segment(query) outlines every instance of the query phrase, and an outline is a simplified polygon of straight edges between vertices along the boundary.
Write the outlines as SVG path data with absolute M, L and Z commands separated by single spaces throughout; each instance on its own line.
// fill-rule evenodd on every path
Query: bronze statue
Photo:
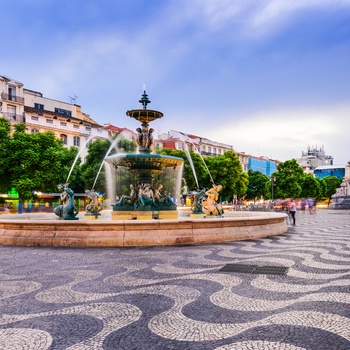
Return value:
M 133 206 L 135 203 L 137 199 L 137 197 L 135 189 L 133 184 L 130 184 L 130 189 L 131 191 L 129 196 L 125 195 L 123 195 L 121 199 L 114 205 L 116 206 Z
M 99 201 L 98 200 L 98 195 L 96 192 L 88 190 L 85 191 L 90 201 L 86 208 L 85 207 L 86 214 L 97 214 L 102 210 L 103 206 L 101 202 Z
M 74 200 L 74 192 L 68 187 L 68 183 L 64 184 L 60 184 L 57 186 L 60 192 L 61 192 L 60 197 L 60 202 L 62 203 L 54 208 L 54 212 L 60 219 L 67 220 L 78 220 L 77 216 L 79 212 L 78 208 L 75 207 Z
M 203 200 L 205 192 L 205 189 L 201 189 L 203 190 L 196 192 L 193 203 L 191 207 L 192 212 L 195 214 L 203 214 Z

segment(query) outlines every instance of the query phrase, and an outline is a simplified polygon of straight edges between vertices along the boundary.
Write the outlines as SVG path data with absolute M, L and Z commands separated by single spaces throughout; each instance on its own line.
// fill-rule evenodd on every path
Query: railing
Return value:
M 25 120 L 24 116 L 22 115 L 12 113 L 4 112 L 0 112 L 0 117 L 3 117 L 11 122 L 24 122 Z
M 22 104 L 24 104 L 24 97 L 21 97 L 8 94 L 4 93 L 1 93 L 1 97 L 3 100 L 15 102 Z

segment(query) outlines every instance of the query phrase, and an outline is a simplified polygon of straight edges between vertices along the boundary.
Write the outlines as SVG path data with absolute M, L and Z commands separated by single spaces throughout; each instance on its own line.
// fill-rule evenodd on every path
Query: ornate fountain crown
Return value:
M 127 110 L 126 115 L 139 121 L 142 123 L 148 123 L 156 119 L 162 118 L 163 117 L 163 113 L 153 110 L 148 110 L 147 107 L 148 104 L 151 103 L 145 90 L 144 91 L 140 100 L 138 101 L 143 105 L 143 109 Z

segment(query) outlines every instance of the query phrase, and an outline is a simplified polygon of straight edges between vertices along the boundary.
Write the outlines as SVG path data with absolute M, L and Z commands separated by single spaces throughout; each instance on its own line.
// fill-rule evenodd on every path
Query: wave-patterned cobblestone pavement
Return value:
M 87 248 L 0 247 L 0 349 L 31 349 L 35 350 L 48 349 L 142 349 L 187 349 L 244 350 L 267 349 L 292 350 L 335 350 L 350 349 L 350 212 L 323 209 L 314 214 L 297 212 L 297 226 L 290 226 L 287 233 L 271 238 L 212 245 L 142 248 Z M 242 267 L 249 266 L 285 267 L 288 271 L 284 274 L 220 271 L 225 265 Z

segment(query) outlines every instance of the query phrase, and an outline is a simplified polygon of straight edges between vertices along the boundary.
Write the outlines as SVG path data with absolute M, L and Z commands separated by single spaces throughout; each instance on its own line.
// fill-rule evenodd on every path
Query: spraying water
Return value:
M 187 144 L 185 143 L 186 147 L 185 145 L 185 149 L 184 151 L 190 164 L 195 180 L 196 181 L 197 189 L 199 189 L 199 185 L 196 173 L 194 166 L 193 161 L 190 155 L 190 152 L 189 152 Z
M 206 163 L 205 162 L 205 161 L 200 152 L 193 142 L 192 142 L 188 136 L 189 135 L 184 135 L 186 136 L 186 140 L 187 140 L 192 144 L 199 155 L 203 163 L 206 170 L 207 171 L 211 181 L 214 186 L 215 184 L 213 180 L 212 176 L 208 168 Z M 187 150 L 188 148 L 188 147 L 186 143 L 187 142 L 184 142 L 186 146 Z M 190 156 L 189 152 L 188 155 L 189 156 Z M 197 185 L 198 187 L 198 184 Z
M 92 135 L 90 135 L 87 139 L 83 146 L 81 147 L 76 156 L 70 170 L 67 178 L 66 183 L 68 183 L 68 181 L 72 172 L 77 161 L 80 156 L 81 152 L 86 148 L 86 145 L 95 137 Z
M 119 149 L 116 147 L 120 139 L 124 137 L 122 134 L 120 134 L 114 139 L 109 148 L 102 161 L 96 176 L 94 182 L 92 188 L 93 191 L 96 184 L 96 183 L 101 171 L 104 164 L 105 159 L 109 154 L 112 150 L 112 149 L 116 148 L 117 149 L 117 153 L 119 153 Z

